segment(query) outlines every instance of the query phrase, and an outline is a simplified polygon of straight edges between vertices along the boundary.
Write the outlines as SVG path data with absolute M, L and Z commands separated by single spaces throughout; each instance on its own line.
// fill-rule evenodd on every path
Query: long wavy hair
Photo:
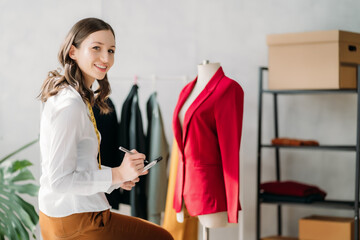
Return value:
M 102 81 L 98 81 L 99 87 L 94 92 L 86 86 L 84 77 L 76 61 L 70 58 L 69 53 L 71 46 L 73 45 L 77 48 L 79 48 L 82 42 L 92 33 L 103 30 L 110 30 L 113 34 L 115 39 L 114 31 L 111 26 L 107 23 L 100 19 L 94 18 L 85 18 L 76 23 L 71 29 L 61 46 L 60 50 L 58 54 L 58 59 L 64 70 L 64 75 L 61 74 L 61 69 L 53 70 L 48 72 L 48 75 L 41 88 L 41 91 L 38 97 L 42 102 L 46 102 L 48 98 L 55 95 L 63 88 L 70 85 L 78 91 L 84 102 L 89 102 L 92 106 L 96 105 L 102 114 L 106 114 L 112 111 L 106 102 L 106 100 L 110 94 L 111 90 L 108 80 L 107 73 Z

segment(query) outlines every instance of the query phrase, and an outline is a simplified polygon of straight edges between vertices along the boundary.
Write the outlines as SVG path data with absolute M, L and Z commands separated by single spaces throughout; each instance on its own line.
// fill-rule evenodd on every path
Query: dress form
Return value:
M 198 65 L 198 75 L 196 83 L 192 91 L 183 105 L 179 113 L 179 120 L 182 127 L 183 125 L 185 115 L 189 107 L 204 89 L 207 84 L 211 79 L 220 67 L 220 63 L 209 63 L 208 61 L 204 61 L 203 64 Z M 220 212 L 203 215 L 198 216 L 200 222 L 203 226 L 207 228 L 224 227 L 229 226 L 226 210 L 225 212 Z M 179 222 L 183 222 L 184 216 L 184 209 L 179 213 L 177 213 L 177 219 Z

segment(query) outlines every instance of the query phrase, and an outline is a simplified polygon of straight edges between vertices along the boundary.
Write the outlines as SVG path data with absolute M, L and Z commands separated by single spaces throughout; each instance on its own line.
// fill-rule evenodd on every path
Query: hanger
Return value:
M 154 73 L 151 77 L 152 82 L 151 87 L 152 85 L 152 92 L 155 92 L 156 94 L 156 89 L 157 77 Z

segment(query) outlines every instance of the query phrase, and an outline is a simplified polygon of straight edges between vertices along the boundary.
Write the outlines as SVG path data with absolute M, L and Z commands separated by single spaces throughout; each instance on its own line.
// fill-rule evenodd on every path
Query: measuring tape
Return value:
M 97 128 L 96 122 L 92 108 L 89 102 L 86 102 L 86 103 L 88 107 L 88 109 L 90 113 L 90 117 L 94 127 L 95 131 L 98 141 L 98 150 L 99 162 L 98 160 L 99 164 L 99 169 L 101 169 L 101 163 L 100 146 L 100 137 L 99 132 Z

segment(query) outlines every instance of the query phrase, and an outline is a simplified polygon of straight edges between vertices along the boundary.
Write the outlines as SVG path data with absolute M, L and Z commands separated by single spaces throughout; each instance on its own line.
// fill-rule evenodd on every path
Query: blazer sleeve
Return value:
M 217 102 L 214 113 L 215 115 L 217 132 L 223 169 L 227 205 L 228 219 L 228 223 L 238 223 L 238 211 L 241 210 L 239 200 L 239 155 L 241 138 L 243 117 L 243 108 L 244 94 L 240 85 L 235 82 L 229 86 Z

